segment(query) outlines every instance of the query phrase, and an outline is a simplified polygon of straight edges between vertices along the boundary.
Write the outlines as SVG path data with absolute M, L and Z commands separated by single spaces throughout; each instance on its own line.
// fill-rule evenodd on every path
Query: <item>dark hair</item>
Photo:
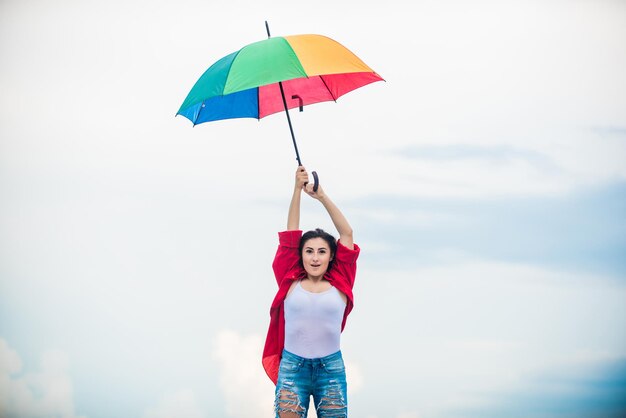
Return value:
M 337 243 L 335 238 L 330 234 L 319 228 L 314 229 L 316 230 L 311 230 L 303 234 L 300 240 L 299 247 L 299 262 L 301 267 L 304 268 L 302 257 L 302 252 L 305 244 L 308 240 L 316 238 L 321 238 L 325 240 L 329 246 L 331 255 L 331 259 L 328 266 L 328 270 L 330 270 L 333 264 L 337 248 Z

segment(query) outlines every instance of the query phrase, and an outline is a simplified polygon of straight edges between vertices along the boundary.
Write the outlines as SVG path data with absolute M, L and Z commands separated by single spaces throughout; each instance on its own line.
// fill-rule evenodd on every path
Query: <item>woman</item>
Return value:
M 307 417 L 311 395 L 318 417 L 347 417 L 347 399 L 345 369 L 340 349 L 340 335 L 345 326 L 346 319 L 353 307 L 352 290 L 356 272 L 356 263 L 360 250 L 353 240 L 352 229 L 343 214 L 324 192 L 321 186 L 314 192 L 305 169 L 300 166 L 296 173 L 295 186 L 288 213 L 287 231 L 279 232 L 279 245 L 273 264 L 274 272 L 279 288 L 270 309 L 270 324 L 263 355 L 263 365 L 269 377 L 276 385 L 275 413 L 278 418 Z M 320 228 L 303 234 L 299 227 L 301 191 L 322 203 L 339 233 L 339 242 Z

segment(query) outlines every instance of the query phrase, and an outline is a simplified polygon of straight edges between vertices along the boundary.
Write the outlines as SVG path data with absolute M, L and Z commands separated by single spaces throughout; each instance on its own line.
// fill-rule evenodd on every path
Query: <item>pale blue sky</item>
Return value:
M 623 416 L 626 410 L 626 5 L 620 1 L 515 1 L 319 2 L 305 10 L 299 3 L 244 1 L 123 2 L 10 0 L 0 3 L 0 367 L 0 415 L 12 417 L 246 418 L 271 416 L 273 389 L 259 362 L 275 286 L 270 269 L 278 231 L 285 226 L 295 162 L 285 116 L 192 125 L 174 114 L 196 80 L 213 61 L 265 36 L 264 20 L 269 20 L 274 36 L 302 33 L 322 33 L 343 43 L 386 79 L 344 96 L 336 103 L 317 104 L 292 115 L 303 163 L 320 173 L 324 187 L 349 218 L 362 251 L 352 313 L 342 340 L 350 387 L 350 409 L 352 418 L 578 418 Z M 302 228 L 333 227 L 316 201 L 303 201 Z

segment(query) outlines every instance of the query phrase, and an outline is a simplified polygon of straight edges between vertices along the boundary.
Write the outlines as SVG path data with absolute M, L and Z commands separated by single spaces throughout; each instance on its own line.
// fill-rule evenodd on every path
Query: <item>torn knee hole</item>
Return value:
M 293 392 L 288 390 L 282 389 L 281 389 L 279 393 L 278 401 L 281 403 L 297 405 L 300 409 L 302 409 L 300 405 L 299 399 L 297 395 Z
M 318 405 L 318 411 L 333 411 L 338 412 L 341 410 L 345 410 L 346 407 L 344 398 L 341 392 L 336 390 L 330 389 L 326 395 L 327 396 L 322 397 Z
M 294 392 L 287 390 L 281 389 L 278 394 L 276 401 L 276 410 L 279 414 L 279 418 L 300 418 L 305 410 L 300 404 L 299 398 Z

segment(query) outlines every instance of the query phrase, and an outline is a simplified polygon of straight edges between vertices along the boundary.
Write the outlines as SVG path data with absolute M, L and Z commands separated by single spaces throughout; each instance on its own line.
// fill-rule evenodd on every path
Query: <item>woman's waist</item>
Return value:
M 339 350 L 331 354 L 322 357 L 314 358 L 308 358 L 302 357 L 290 352 L 285 349 L 283 349 L 282 357 L 294 361 L 304 364 L 327 363 L 335 360 L 342 359 L 342 355 L 341 350 Z

